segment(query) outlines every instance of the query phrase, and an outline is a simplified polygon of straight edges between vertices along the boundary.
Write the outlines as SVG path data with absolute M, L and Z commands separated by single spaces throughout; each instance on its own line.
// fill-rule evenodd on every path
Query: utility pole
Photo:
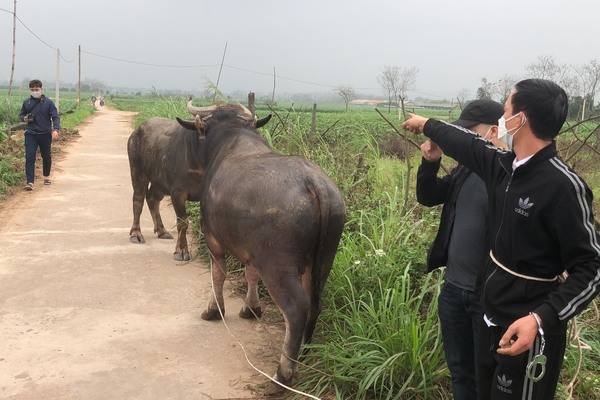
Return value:
M 13 21 L 13 42 L 12 55 L 11 72 L 10 76 L 8 92 L 7 101 L 7 118 L 6 118 L 8 130 L 8 136 L 11 136 L 11 130 L 10 132 L 11 122 L 11 94 L 14 75 L 15 58 L 16 46 L 16 8 L 17 1 L 14 0 Z
M 78 96 L 77 103 L 79 107 L 81 104 L 81 47 L 79 44 L 78 49 Z
M 215 101 L 217 95 L 217 91 L 219 90 L 219 84 L 221 73 L 222 70 L 225 57 L 227 48 L 227 42 L 226 42 L 223 55 L 221 64 L 217 80 L 216 84 L 215 91 L 213 98 L 213 103 L 214 105 Z
M 60 100 L 59 96 L 60 88 L 60 51 L 61 50 L 57 49 L 57 64 L 56 69 L 55 90 L 55 104 L 58 112 L 60 109 Z
M 276 70 L 274 66 L 273 71 L 273 90 L 272 94 L 271 105 L 274 105 L 274 100 L 276 84 Z

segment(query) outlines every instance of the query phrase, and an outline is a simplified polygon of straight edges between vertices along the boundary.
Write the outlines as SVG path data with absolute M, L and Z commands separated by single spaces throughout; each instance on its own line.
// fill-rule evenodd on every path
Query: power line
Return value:
M 101 58 L 107 59 L 120 62 L 149 66 L 157 67 L 170 68 L 206 68 L 219 66 L 219 64 L 203 65 L 179 65 L 159 64 L 143 62 L 121 59 L 109 56 L 99 54 L 82 50 L 81 52 L 87 54 Z
M 36 38 L 42 43 L 51 49 L 55 51 L 59 51 L 60 50 L 59 49 L 52 46 L 46 42 L 32 31 L 14 12 L 1 8 L 0 7 L 0 11 L 3 11 L 15 16 L 15 17 L 23 27 L 24 27 Z M 66 62 L 69 63 L 73 62 L 75 60 L 67 60 L 61 55 L 63 54 L 59 52 L 60 56 L 61 59 Z
M 89 55 L 114 61 L 132 64 L 164 68 L 194 68 L 196 69 L 217 67 L 221 64 L 197 65 L 183 65 L 161 64 L 122 59 L 82 50 L 81 52 Z M 277 76 L 277 78 L 293 82 L 332 89 L 336 89 L 340 85 L 329 85 L 320 83 L 297 79 L 285 76 Z M 15 16 L 19 23 L 29 31 L 33 36 L 50 49 L 57 51 L 58 49 L 50 45 L 37 35 L 17 16 L 11 11 L 0 7 L 0 10 Z M 236 70 L 263 76 L 272 76 L 272 73 L 261 72 L 226 64 L 224 64 L 225 67 Z M 409 90 L 411 92 L 432 97 L 443 98 L 447 98 L 447 96 L 442 96 L 418 92 L 414 90 Z M 361 87 L 356 88 L 356 90 L 379 90 L 382 88 Z M 60 58 L 68 63 L 72 63 L 75 59 L 69 61 L 65 59 L 60 51 L 59 52 Z

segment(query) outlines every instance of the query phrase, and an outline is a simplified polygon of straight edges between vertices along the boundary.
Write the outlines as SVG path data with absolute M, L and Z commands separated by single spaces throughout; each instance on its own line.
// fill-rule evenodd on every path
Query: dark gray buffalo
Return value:
M 201 224 L 207 246 L 212 256 L 212 276 L 215 295 L 202 315 L 203 320 L 220 319 L 219 307 L 224 313 L 223 286 L 227 271 L 225 256 L 228 252 L 244 264 L 248 288 L 245 304 L 239 315 L 246 319 L 261 314 L 257 286 L 260 277 L 285 318 L 286 330 L 282 353 L 276 375 L 277 381 L 288 385 L 297 371 L 296 362 L 301 344 L 311 339 L 320 310 L 320 298 L 335 257 L 345 221 L 345 204 L 340 190 L 320 167 L 300 157 L 286 156 L 275 153 L 250 125 L 237 124 L 238 116 L 225 108 L 197 108 L 188 104 L 188 109 L 195 115 L 198 131 L 205 137 L 203 158 L 204 182 L 200 199 L 202 219 Z M 180 121 L 192 129 L 195 124 Z
M 140 224 L 140 218 L 145 198 L 154 224 L 154 232 L 162 239 L 172 239 L 173 237 L 164 227 L 159 210 L 160 203 L 166 194 L 170 196 L 177 216 L 177 225 L 178 237 L 174 255 L 175 260 L 184 261 L 190 259 L 186 236 L 188 221 L 185 205 L 186 200 L 199 201 L 202 185 L 201 154 L 203 138 L 199 136 L 197 128 L 186 129 L 175 120 L 163 118 L 151 118 L 140 125 L 130 136 L 127 146 L 133 190 L 133 222 L 130 232 L 130 241 L 134 243 L 145 243 Z

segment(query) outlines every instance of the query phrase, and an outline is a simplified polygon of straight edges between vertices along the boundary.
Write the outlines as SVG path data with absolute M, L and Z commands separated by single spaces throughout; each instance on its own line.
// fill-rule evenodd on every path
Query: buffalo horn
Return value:
M 215 105 L 204 107 L 197 107 L 192 105 L 192 101 L 190 100 L 187 104 L 187 108 L 189 112 L 193 115 L 196 115 L 202 118 L 206 117 L 210 115 L 217 109 L 217 105 Z

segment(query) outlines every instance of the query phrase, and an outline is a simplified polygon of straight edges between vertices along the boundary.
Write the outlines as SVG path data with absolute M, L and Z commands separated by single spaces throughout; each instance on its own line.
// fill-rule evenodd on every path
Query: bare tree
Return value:
M 536 62 L 527 65 L 526 70 L 528 75 L 533 78 L 537 78 L 551 80 L 558 83 L 561 79 L 564 74 L 567 67 L 566 65 L 558 65 L 555 60 L 553 56 L 547 55 L 542 55 L 544 56 L 539 56 Z
M 388 113 L 392 112 L 391 111 L 391 106 L 392 102 L 398 104 L 398 90 L 400 79 L 400 68 L 397 66 L 384 66 L 381 70 L 381 74 L 377 78 L 378 83 L 381 85 L 388 98 Z
M 481 80 L 481 84 L 477 91 L 476 95 L 476 99 L 481 100 L 491 100 L 492 98 L 493 85 L 490 81 L 489 83 L 486 77 L 482 77 Z
M 406 92 L 411 89 L 412 89 L 415 83 L 418 72 L 418 68 L 414 67 L 404 68 L 400 71 L 400 78 L 398 84 L 397 98 L 401 104 L 401 108 L 404 109 L 404 101 L 406 98 Z
M 457 98 L 457 102 L 458 101 L 461 112 L 465 104 L 465 103 L 467 99 L 468 101 L 469 91 L 468 89 L 463 87 L 459 91 L 456 98 Z
M 581 65 L 574 68 L 581 84 L 581 94 L 584 101 L 588 100 L 592 104 L 588 104 L 584 107 L 588 110 L 583 110 L 584 112 L 593 109 L 598 89 L 600 89 L 600 63 L 594 59 L 587 64 Z
M 348 110 L 349 104 L 349 103 L 357 97 L 355 92 L 350 86 L 346 85 L 347 86 L 340 86 L 333 90 L 342 98 L 344 102 L 346 111 Z
M 506 74 L 506 75 L 495 83 L 492 88 L 492 91 L 499 102 L 503 104 L 509 96 L 511 91 L 515 85 L 519 80 L 519 76 Z

